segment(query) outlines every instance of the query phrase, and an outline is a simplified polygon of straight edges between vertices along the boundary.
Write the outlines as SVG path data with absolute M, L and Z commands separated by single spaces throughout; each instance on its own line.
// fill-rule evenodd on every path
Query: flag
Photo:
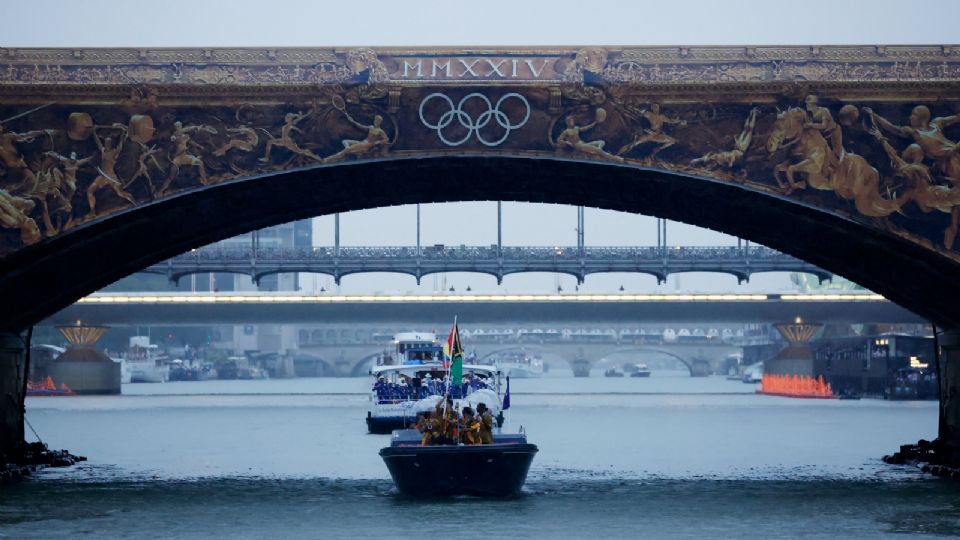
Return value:
M 463 375 L 462 371 L 463 361 L 463 352 L 460 340 L 459 332 L 456 318 L 453 327 L 448 338 L 447 345 L 449 362 L 450 378 L 451 384 L 459 385 Z
M 507 380 L 506 389 L 503 400 L 502 405 L 502 410 L 506 410 L 510 408 L 510 379 L 508 375 Z

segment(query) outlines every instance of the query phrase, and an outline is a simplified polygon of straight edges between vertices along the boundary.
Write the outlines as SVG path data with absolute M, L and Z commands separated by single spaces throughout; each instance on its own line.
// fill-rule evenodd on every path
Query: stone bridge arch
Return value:
M 675 353 L 660 348 L 649 346 L 633 346 L 616 349 L 605 354 L 604 358 L 608 358 L 611 356 L 633 352 L 651 352 L 667 356 L 682 363 L 688 370 L 691 376 L 705 376 L 710 374 L 710 367 L 709 362 L 701 359 L 693 359 L 685 358 Z
M 119 278 L 181 252 L 240 233 L 296 219 L 394 204 L 490 200 L 560 203 L 647 214 L 719 230 L 780 250 L 850 279 L 947 328 L 945 378 L 952 388 L 960 378 L 960 255 L 955 242 L 960 221 L 960 113 L 960 46 L 861 46 L 454 49 L 0 49 L 0 341 L 4 343 L 0 374 L 3 393 L 23 399 L 20 373 L 25 329 L 61 308 Z M 0 451 L 23 440 L 22 401 L 0 406 Z M 960 400 L 949 394 L 942 403 L 941 436 L 960 448 Z
M 397 204 L 454 201 L 499 200 L 572 204 L 654 215 L 724 231 L 786 252 L 849 278 L 945 326 L 960 326 L 960 289 L 951 286 L 960 264 L 955 238 L 960 215 L 960 160 L 957 106 L 960 101 L 960 50 L 956 47 L 799 47 L 623 48 L 578 47 L 528 50 L 259 49 L 239 50 L 3 50 L 0 63 L 0 287 L 0 326 L 18 331 L 107 283 L 172 255 L 246 231 L 305 217 Z
M 621 347 L 613 347 L 603 344 L 564 344 L 572 351 L 576 350 L 577 357 L 568 357 L 557 352 L 557 347 L 552 344 L 521 344 L 501 347 L 480 355 L 480 362 L 488 360 L 500 354 L 514 352 L 537 352 L 561 356 L 572 365 L 575 360 L 585 358 L 592 365 L 605 358 L 615 355 L 633 352 L 653 352 L 665 355 L 682 363 L 688 370 L 692 376 L 701 376 L 709 374 L 710 367 L 708 362 L 699 363 L 694 359 L 686 358 L 676 353 L 658 347 L 641 345 Z M 588 352 L 588 356 L 581 356 Z
M 370 368 L 379 356 L 383 355 L 383 350 L 366 355 L 355 362 L 351 368 L 349 375 L 352 377 L 358 377 L 366 375 L 369 375 Z

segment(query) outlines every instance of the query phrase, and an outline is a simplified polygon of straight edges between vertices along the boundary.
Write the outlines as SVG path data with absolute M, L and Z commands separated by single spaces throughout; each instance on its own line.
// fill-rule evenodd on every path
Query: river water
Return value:
M 73 468 L 44 470 L 29 480 L 0 490 L 0 536 L 22 538 L 77 536 L 120 538 L 363 538 L 432 537 L 657 538 L 900 538 L 960 535 L 960 492 L 956 483 L 920 474 L 915 468 L 885 465 L 879 458 L 906 443 L 936 435 L 936 403 L 924 402 L 804 400 L 754 395 L 752 386 L 718 377 L 693 379 L 681 372 L 657 371 L 648 379 L 574 378 L 551 373 L 547 378 L 513 380 L 509 426 L 524 429 L 538 448 L 523 495 L 510 501 L 461 498 L 439 501 L 410 500 L 398 495 L 377 452 L 389 438 L 365 433 L 367 378 L 192 382 L 124 385 L 122 396 L 28 398 L 28 420 L 47 444 L 90 457 L 89 461 Z

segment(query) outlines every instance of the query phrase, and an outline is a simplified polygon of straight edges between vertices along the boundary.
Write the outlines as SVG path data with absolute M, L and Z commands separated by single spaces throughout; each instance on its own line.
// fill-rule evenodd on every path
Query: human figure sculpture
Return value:
M 900 209 L 905 199 L 901 198 L 893 199 L 884 197 L 880 191 L 880 179 L 878 171 L 861 156 L 846 151 L 833 167 L 829 165 L 831 159 L 835 159 L 828 143 L 819 130 L 806 127 L 806 112 L 797 106 L 778 114 L 772 126 L 766 147 L 770 155 L 787 146 L 791 149 L 788 158 L 774 166 L 774 179 L 786 195 L 809 186 L 815 189 L 832 191 L 841 198 L 853 201 L 856 209 L 861 215 L 872 217 L 885 217 Z
M 96 155 L 92 155 L 82 159 L 78 159 L 75 152 L 70 152 L 70 156 L 65 156 L 50 150 L 46 155 L 60 163 L 62 168 L 62 174 L 54 194 L 61 206 L 62 211 L 68 215 L 67 221 L 60 229 L 70 228 L 73 224 L 72 207 L 72 198 L 76 192 L 77 174 L 79 169 L 93 160 Z
M 948 139 L 943 131 L 947 127 L 960 121 L 960 114 L 945 117 L 931 118 L 930 109 L 922 104 L 914 107 L 911 113 L 908 126 L 898 126 L 876 113 L 870 107 L 864 107 L 863 111 L 868 114 L 874 123 L 883 129 L 902 137 L 912 139 L 923 151 L 925 156 L 933 161 L 938 171 L 948 178 L 955 184 L 960 183 L 960 145 Z
M 155 156 L 160 151 L 154 146 L 148 147 L 144 144 L 140 143 L 141 150 L 137 160 L 138 168 L 124 186 L 129 187 L 133 182 L 142 177 L 146 178 L 146 182 L 151 195 L 155 194 L 150 171 L 151 163 L 157 170 L 162 171 L 163 169 Z
M 907 188 L 902 196 L 904 199 L 913 200 L 921 210 L 926 213 L 935 210 L 951 214 L 951 219 L 944 231 L 944 246 L 948 249 L 952 249 L 960 226 L 960 185 L 950 187 L 936 184 L 928 166 L 923 163 L 924 155 L 923 149 L 916 143 L 911 144 L 899 154 L 885 138 L 879 129 L 874 128 L 870 132 L 881 144 L 890 160 L 896 176 L 904 180 Z
M 650 154 L 649 159 L 654 159 L 659 152 L 676 144 L 677 140 L 670 136 L 664 133 L 664 125 L 678 125 L 685 126 L 687 121 L 677 118 L 671 118 L 662 113 L 660 105 L 656 103 L 652 103 L 649 109 L 644 109 L 640 111 L 640 115 L 650 124 L 649 128 L 643 130 L 643 134 L 637 134 L 632 142 L 622 147 L 616 154 L 621 156 L 631 151 L 637 147 L 648 142 L 652 142 L 657 145 Z
M 606 111 L 599 107 L 595 112 L 595 118 L 593 122 L 579 127 L 573 114 L 569 115 L 565 118 L 566 127 L 557 138 L 556 143 L 557 152 L 571 151 L 592 157 L 620 162 L 624 162 L 624 158 L 609 153 L 604 150 L 605 140 L 583 141 L 581 137 L 581 133 L 591 129 L 606 120 Z
M 234 128 L 229 128 L 225 131 L 230 136 L 230 140 L 226 143 L 213 151 L 213 155 L 220 157 L 225 155 L 229 150 L 234 149 L 240 150 L 244 152 L 248 152 L 255 148 L 259 141 L 259 137 L 255 130 L 247 126 L 242 126 Z
M 121 130 L 123 134 L 115 147 L 112 138 L 108 137 L 102 141 L 94 129 L 93 137 L 100 151 L 101 156 L 99 165 L 97 169 L 99 173 L 87 189 L 86 194 L 89 207 L 89 211 L 86 218 L 92 218 L 96 216 L 96 193 L 103 188 L 109 188 L 118 196 L 133 204 L 137 204 L 133 196 L 124 190 L 115 170 L 115 165 L 127 136 L 127 130 L 122 126 L 114 125 Z
M 8 180 L 19 181 L 25 187 L 18 192 L 32 192 L 36 186 L 37 180 L 35 173 L 31 170 L 16 147 L 18 143 L 30 143 L 37 137 L 44 134 L 51 135 L 54 130 L 36 130 L 23 133 L 18 133 L 5 130 L 2 124 L 0 124 L 0 159 L 8 172 Z
M 43 239 L 36 222 L 27 214 L 35 208 L 35 204 L 32 200 L 12 195 L 4 189 L 0 189 L 0 227 L 20 230 L 21 242 L 25 245 L 33 244 Z
M 285 122 L 281 130 L 281 136 L 278 138 L 272 138 L 267 141 L 264 156 L 258 160 L 264 162 L 269 162 L 271 152 L 274 147 L 284 148 L 298 155 L 306 156 L 317 161 L 322 161 L 322 158 L 311 151 L 300 147 L 292 137 L 294 132 L 304 133 L 301 129 L 295 126 L 299 123 L 311 115 L 313 111 L 312 110 L 306 113 L 287 113 L 285 116 Z
M 758 113 L 760 108 L 754 107 L 750 112 L 744 124 L 742 131 L 734 137 L 734 148 L 728 151 L 714 152 L 709 152 L 702 157 L 691 160 L 690 165 L 695 166 L 704 166 L 709 169 L 720 167 L 732 167 L 740 160 L 750 147 Z
M 389 145 L 389 138 L 386 133 L 381 127 L 383 119 L 382 115 L 375 115 L 373 121 L 373 125 L 366 125 L 356 121 L 345 109 L 340 109 L 350 123 L 359 129 L 366 130 L 367 134 L 366 138 L 362 140 L 354 140 L 346 139 L 342 140 L 343 150 L 324 159 L 324 163 L 340 161 L 352 156 L 358 158 L 385 148 Z
M 80 168 L 92 161 L 95 156 L 92 155 L 82 159 L 77 158 L 76 152 L 70 152 L 70 156 L 64 156 L 53 151 L 50 151 L 45 154 L 56 160 L 61 164 L 63 171 L 62 189 L 61 192 L 65 199 L 64 204 L 68 212 L 71 209 L 70 202 L 76 190 L 77 173 Z
M 214 127 L 199 125 L 184 127 L 180 121 L 175 121 L 174 126 L 174 131 L 170 138 L 174 146 L 173 153 L 170 159 L 171 165 L 167 178 L 158 193 L 162 195 L 167 191 L 172 183 L 178 176 L 182 166 L 188 166 L 197 168 L 202 186 L 208 184 L 206 169 L 202 158 L 198 155 L 192 154 L 191 148 L 202 149 L 200 145 L 191 139 L 190 134 L 202 131 L 215 135 L 217 131 Z
M 805 109 L 807 113 L 807 120 L 804 124 L 804 128 L 811 129 L 816 129 L 820 131 L 828 141 L 832 151 L 837 160 L 840 159 L 843 151 L 842 138 L 842 131 L 839 125 L 835 122 L 831 113 L 827 108 L 818 105 L 818 96 L 810 94 L 805 99 Z

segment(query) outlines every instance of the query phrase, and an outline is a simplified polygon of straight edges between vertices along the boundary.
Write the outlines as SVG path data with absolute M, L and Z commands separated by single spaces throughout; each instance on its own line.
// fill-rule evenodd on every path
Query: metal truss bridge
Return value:
M 669 274 L 685 272 L 714 272 L 732 274 L 742 283 L 753 273 L 781 271 L 810 273 L 822 280 L 833 278 L 831 273 L 795 257 L 762 246 L 696 247 L 643 246 L 639 247 L 583 247 L 459 246 L 436 245 L 421 247 L 316 247 L 312 248 L 208 247 L 194 250 L 146 268 L 141 272 L 164 275 L 175 282 L 184 276 L 197 273 L 236 273 L 249 275 L 256 282 L 270 274 L 301 272 L 331 275 L 339 285 L 341 277 L 351 274 L 373 272 L 392 272 L 412 275 L 419 281 L 425 275 L 450 272 L 477 272 L 495 276 L 500 284 L 505 275 L 524 272 L 564 273 L 574 276 L 582 283 L 587 274 L 610 272 L 646 273 L 655 276 L 659 282 L 664 282 Z

